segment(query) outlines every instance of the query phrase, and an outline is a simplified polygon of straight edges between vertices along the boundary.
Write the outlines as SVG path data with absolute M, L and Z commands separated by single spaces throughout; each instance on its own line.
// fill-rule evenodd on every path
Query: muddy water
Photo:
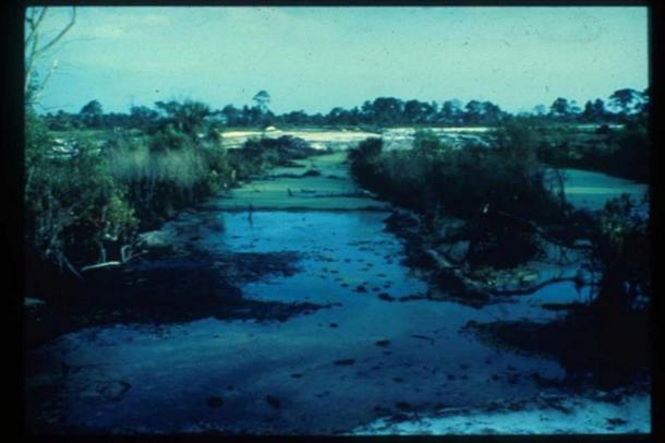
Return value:
M 538 386 L 536 378 L 558 380 L 566 374 L 553 360 L 523 356 L 482 343 L 462 328 L 468 321 L 485 322 L 496 320 L 551 320 L 562 314 L 542 309 L 541 303 L 575 301 L 581 296 L 569 282 L 549 286 L 531 296 L 506 298 L 479 309 L 456 303 L 418 298 L 428 291 L 427 284 L 402 263 L 404 256 L 402 241 L 385 231 L 386 212 L 348 211 L 255 211 L 250 222 L 246 213 L 218 212 L 226 230 L 206 233 L 197 246 L 211 252 L 298 252 L 297 273 L 244 284 L 241 288 L 246 298 L 275 301 L 302 301 L 331 306 L 283 321 L 221 320 L 206 317 L 190 323 L 152 327 L 129 325 L 86 329 L 63 336 L 31 353 L 31 360 L 44 362 L 30 380 L 30 386 L 59 387 L 58 405 L 40 405 L 51 410 L 47 423 L 54 430 L 166 433 L 211 430 L 263 434 L 267 433 L 330 434 L 345 432 L 384 416 L 413 411 L 428 413 L 444 407 L 474 407 L 498 399 L 524 399 L 557 389 Z

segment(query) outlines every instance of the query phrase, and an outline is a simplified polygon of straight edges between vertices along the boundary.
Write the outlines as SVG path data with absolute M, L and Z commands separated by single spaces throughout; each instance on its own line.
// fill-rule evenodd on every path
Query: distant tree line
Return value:
M 293 111 L 277 115 L 269 109 L 270 94 L 263 90 L 254 96 L 255 105 L 238 108 L 230 104 L 220 109 L 214 110 L 202 104 L 198 109 L 187 109 L 187 112 L 197 112 L 208 120 L 230 127 L 303 126 L 397 126 L 401 125 L 496 126 L 514 116 L 490 101 L 471 100 L 465 104 L 455 98 L 439 103 L 435 101 L 403 100 L 392 97 L 380 97 L 349 109 L 336 107 L 326 114 L 309 114 L 301 110 Z M 532 112 L 523 112 L 518 115 L 554 122 L 601 123 L 619 123 L 645 111 L 648 104 L 648 90 L 642 91 L 625 88 L 616 91 L 609 96 L 607 102 L 599 98 L 587 101 L 582 109 L 575 101 L 559 97 L 548 107 L 541 105 L 535 107 Z M 69 113 L 61 110 L 56 113 L 49 113 L 44 116 L 50 130 L 134 128 L 145 130 L 154 129 L 173 116 L 169 115 L 177 102 L 157 102 L 153 108 L 145 106 L 131 106 L 129 113 L 105 113 L 99 100 L 91 100 L 77 113 Z
M 648 131 L 649 115 L 649 105 L 648 94 L 636 94 L 621 90 L 613 94 L 615 109 L 620 109 L 622 128 L 611 128 L 606 124 L 599 125 L 593 133 L 583 133 L 569 130 L 564 126 L 541 124 L 535 118 L 534 129 L 541 139 L 538 152 L 539 158 L 549 165 L 561 168 L 576 168 L 600 171 L 617 176 L 644 182 L 649 182 L 651 162 L 650 149 L 651 145 Z M 593 103 L 586 108 L 600 110 L 602 103 L 595 105 Z

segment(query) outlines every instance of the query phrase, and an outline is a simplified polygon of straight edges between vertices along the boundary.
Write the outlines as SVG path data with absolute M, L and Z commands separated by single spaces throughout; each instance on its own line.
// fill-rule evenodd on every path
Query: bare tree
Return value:
M 69 22 L 52 38 L 42 41 L 44 20 L 48 12 L 48 7 L 33 7 L 26 10 L 25 22 L 26 24 L 26 31 L 24 43 L 25 57 L 25 66 L 24 91 L 28 103 L 34 103 L 38 98 L 52 74 L 57 67 L 57 59 L 54 60 L 49 71 L 39 83 L 34 82 L 37 61 L 56 45 L 74 25 L 76 20 L 76 8 L 72 6 Z

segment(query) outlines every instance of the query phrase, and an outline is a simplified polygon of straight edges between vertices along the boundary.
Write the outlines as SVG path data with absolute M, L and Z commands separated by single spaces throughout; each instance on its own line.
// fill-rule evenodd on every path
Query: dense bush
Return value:
M 287 136 L 276 139 L 249 140 L 243 148 L 228 152 L 222 146 L 220 132 L 214 125 L 203 121 L 208 108 L 189 102 L 182 105 L 172 102 L 161 105 L 166 116 L 162 124 L 153 125 L 149 131 L 114 131 L 104 143 L 85 131 L 70 132 L 60 153 L 54 148 L 58 145 L 50 134 L 42 118 L 27 109 L 25 158 L 26 174 L 25 198 L 28 242 L 31 257 L 55 263 L 74 272 L 86 265 L 125 258 L 120 249 L 131 244 L 138 229 L 153 228 L 176 211 L 232 186 L 240 179 L 246 179 L 274 165 L 286 165 L 294 159 L 302 158 L 317 152 L 302 140 Z
M 457 150 L 445 145 L 430 131 L 416 133 L 413 149 L 383 152 L 381 139 L 367 139 L 348 154 L 352 172 L 360 184 L 393 202 L 423 214 L 427 229 L 437 230 L 436 221 L 440 215 L 454 215 L 468 220 L 465 229 L 458 234 L 471 241 L 468 259 L 475 264 L 501 267 L 512 266 L 535 255 L 539 251 L 521 219 L 550 223 L 560 220 L 567 208 L 559 182 L 551 181 L 544 167 L 536 160 L 536 139 L 529 134 L 530 128 L 521 122 L 510 122 L 496 133 L 492 147 L 475 146 Z
M 541 160 L 553 166 L 561 168 L 576 168 L 594 170 L 625 178 L 647 182 L 650 177 L 650 146 L 646 122 L 645 118 L 636 118 L 625 122 L 625 126 L 620 129 L 607 129 L 592 135 L 585 135 L 568 131 L 560 131 L 550 136 L 548 141 L 540 145 L 539 156 Z
M 119 246 L 125 243 L 134 233 L 137 221 L 132 207 L 127 202 L 127 188 L 113 178 L 99 160 L 96 149 L 90 140 L 83 138 L 76 140 L 77 151 L 69 157 L 56 157 L 51 150 L 52 141 L 41 119 L 28 111 L 26 123 L 26 178 L 24 198 L 25 204 L 27 245 L 35 254 L 64 266 L 69 266 L 71 261 L 82 263 L 106 260 L 114 249 L 117 254 Z
M 245 180 L 264 171 L 266 168 L 274 166 L 288 166 L 293 165 L 293 160 L 305 158 L 312 155 L 320 154 L 321 151 L 314 149 L 305 141 L 299 138 L 286 135 L 275 139 L 271 138 L 251 138 L 245 142 L 242 148 L 229 152 L 229 161 L 233 169 L 237 171 L 236 175 L 239 180 Z
M 596 292 L 593 303 L 598 309 L 614 313 L 624 313 L 643 306 L 650 296 L 651 289 L 650 242 L 648 228 L 648 217 L 646 213 L 648 206 L 646 202 L 638 203 L 625 194 L 620 197 L 608 201 L 601 213 L 596 217 L 592 233 L 593 254 L 589 269 L 597 274 L 599 283 L 596 288 Z
M 472 146 L 459 151 L 443 144 L 431 132 L 420 132 L 416 134 L 413 149 L 382 152 L 381 139 L 367 139 L 349 153 L 352 172 L 361 184 L 397 203 L 423 213 L 438 210 L 450 215 L 471 218 L 485 210 L 504 211 L 515 215 L 545 219 L 558 216 L 562 205 L 560 195 L 552 192 L 554 184 L 550 184 L 546 170 L 536 159 L 535 147 L 524 133 L 529 130 L 525 127 L 509 126 L 496 135 L 494 147 Z

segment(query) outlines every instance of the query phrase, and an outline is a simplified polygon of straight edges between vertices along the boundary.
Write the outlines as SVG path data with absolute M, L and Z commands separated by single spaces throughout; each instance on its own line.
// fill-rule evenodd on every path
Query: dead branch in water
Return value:
M 113 267 L 122 265 L 123 263 L 119 261 L 109 261 L 107 262 L 99 263 L 91 265 L 84 266 L 81 268 L 81 272 L 84 272 L 92 270 L 104 268 L 109 267 Z
M 580 276 L 570 277 L 557 276 L 527 287 L 511 289 L 497 289 L 477 281 L 464 272 L 461 267 L 455 264 L 447 257 L 431 249 L 429 249 L 424 252 L 436 263 L 438 270 L 449 272 L 463 283 L 465 287 L 477 292 L 489 295 L 501 296 L 520 295 L 529 295 L 551 284 L 567 281 L 580 284 Z

